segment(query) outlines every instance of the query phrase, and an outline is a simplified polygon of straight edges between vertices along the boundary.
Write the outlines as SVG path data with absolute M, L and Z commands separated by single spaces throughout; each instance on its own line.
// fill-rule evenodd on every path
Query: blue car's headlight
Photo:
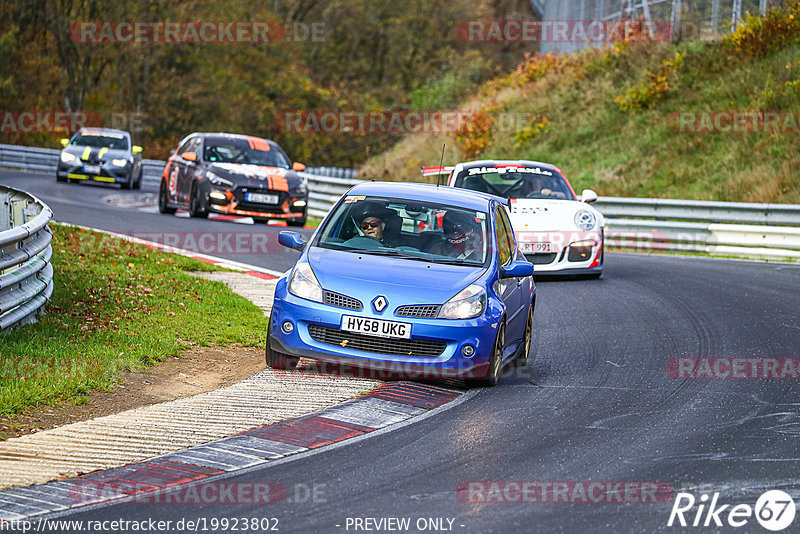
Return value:
M 66 152 L 61 152 L 60 157 L 60 158 L 62 162 L 67 163 L 71 162 L 77 159 L 76 156 L 70 153 Z
M 288 287 L 289 292 L 298 297 L 317 302 L 322 302 L 322 289 L 317 280 L 309 264 L 307 263 L 298 263 L 295 268 L 291 276 Z
M 486 306 L 486 293 L 484 289 L 477 285 L 470 285 L 455 296 L 442 306 L 438 314 L 438 318 L 447 319 L 468 319 L 476 317 L 482 314 Z
M 230 181 L 220 177 L 211 171 L 207 171 L 206 176 L 213 185 L 223 187 L 233 187 L 234 184 Z

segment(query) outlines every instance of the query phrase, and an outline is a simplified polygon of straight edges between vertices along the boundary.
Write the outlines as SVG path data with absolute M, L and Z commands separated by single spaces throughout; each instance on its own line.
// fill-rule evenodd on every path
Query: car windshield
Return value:
M 489 193 L 506 198 L 529 199 L 549 199 L 576 200 L 573 193 L 562 175 L 558 172 L 533 165 L 505 165 L 501 166 L 477 167 L 465 169 L 457 176 L 454 186 Z
M 116 136 L 105 134 L 96 134 L 80 133 L 73 138 L 70 144 L 77 146 L 86 146 L 91 147 L 128 150 L 128 143 L 126 138 L 122 135 Z
M 315 244 L 323 248 L 378 255 L 392 256 L 426 262 L 465 265 L 483 265 L 488 261 L 491 242 L 487 242 L 488 217 L 486 213 L 450 205 L 399 199 L 350 195 L 341 203 L 326 221 Z
M 205 161 L 216 163 L 228 163 L 249 164 L 282 168 L 290 168 L 290 163 L 282 152 L 263 139 L 257 138 L 235 139 L 211 139 L 206 139 L 203 157 Z

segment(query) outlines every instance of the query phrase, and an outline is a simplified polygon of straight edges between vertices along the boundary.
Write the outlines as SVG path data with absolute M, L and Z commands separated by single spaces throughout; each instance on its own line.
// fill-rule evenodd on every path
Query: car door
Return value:
M 506 332 L 506 345 L 510 348 L 517 345 L 524 336 L 524 328 L 527 317 L 523 312 L 525 311 L 523 278 L 500 278 L 498 282 L 498 293 L 505 304 L 507 325 Z M 498 263 L 504 267 L 509 266 L 516 258 L 516 248 L 512 228 L 504 207 L 498 205 L 495 209 L 495 236 L 497 244 Z
M 200 167 L 201 157 L 200 148 L 201 144 L 201 140 L 200 136 L 195 136 L 186 143 L 179 152 L 178 164 L 179 168 L 177 179 L 177 200 L 179 204 L 188 205 L 192 182 Z M 194 152 L 197 157 L 196 161 L 191 161 L 183 158 L 182 155 L 188 152 Z

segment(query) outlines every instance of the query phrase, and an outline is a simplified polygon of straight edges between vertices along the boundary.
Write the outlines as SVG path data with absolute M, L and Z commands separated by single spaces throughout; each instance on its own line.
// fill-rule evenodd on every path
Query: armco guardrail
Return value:
M 48 206 L 27 193 L 0 185 L 0 330 L 33 321 L 37 313 L 43 310 L 53 291 L 53 270 L 50 260 L 52 256 L 51 240 L 52 235 L 47 223 L 52 219 L 52 212 Z
M 758 258 L 800 260 L 800 205 L 780 204 L 718 202 L 663 199 L 624 198 L 601 197 L 595 205 L 607 218 L 607 240 L 612 248 L 623 249 L 700 253 Z
M 800 259 L 800 213 L 800 205 L 722 202 L 662 199 L 601 197 L 594 205 L 606 216 L 609 241 L 612 247 L 686 252 L 698 252 L 759 258 Z M 355 179 L 356 171 L 331 167 L 310 167 L 302 174 L 309 182 L 309 215 L 323 218 L 338 198 L 361 180 Z M 0 166 L 32 170 L 55 172 L 59 150 L 0 144 Z M 144 183 L 158 183 L 166 162 L 157 160 L 144 160 Z

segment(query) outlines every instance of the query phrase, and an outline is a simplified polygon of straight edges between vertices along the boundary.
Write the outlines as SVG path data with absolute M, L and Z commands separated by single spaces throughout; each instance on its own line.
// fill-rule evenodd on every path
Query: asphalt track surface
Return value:
M 226 476 L 220 481 L 243 483 L 279 482 L 287 488 L 290 498 L 279 503 L 208 505 L 121 503 L 77 510 L 60 518 L 72 520 L 278 518 L 280 532 L 356 532 L 354 518 L 410 518 L 413 528 L 419 518 L 451 518 L 453 532 L 766 532 L 752 516 L 744 527 L 666 527 L 675 497 L 659 503 L 496 503 L 462 502 L 456 489 L 471 481 L 659 481 L 695 496 L 719 494 L 718 505 L 746 503 L 752 506 L 765 490 L 782 489 L 800 503 L 800 381 L 752 379 L 710 380 L 669 378 L 666 362 L 675 357 L 796 357 L 800 341 L 800 265 L 652 255 L 607 254 L 604 278 L 594 281 L 568 280 L 537 282 L 535 358 L 523 371 L 507 371 L 497 387 L 482 390 L 453 407 L 407 425 L 301 455 L 265 467 Z M 119 231 L 130 225 L 170 226 L 195 231 L 210 221 L 176 220 L 157 215 L 143 217 L 108 208 L 95 208 L 100 188 L 45 183 L 34 175 L 25 181 L 0 176 L 0 182 L 31 191 L 53 207 L 57 219 Z M 307 502 L 303 488 L 318 486 L 317 502 Z M 271 256 L 258 265 L 278 269 L 283 265 Z M 786 532 L 797 531 L 800 516 Z M 685 518 L 694 520 L 695 506 Z

